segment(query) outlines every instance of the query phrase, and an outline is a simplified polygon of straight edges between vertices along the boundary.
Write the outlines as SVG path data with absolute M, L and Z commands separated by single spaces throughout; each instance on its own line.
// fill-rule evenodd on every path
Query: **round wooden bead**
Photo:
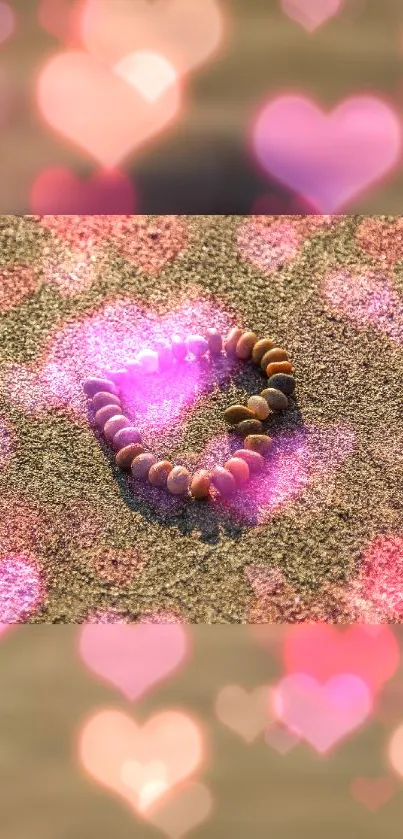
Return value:
M 117 414 L 109 419 L 105 424 L 103 430 L 104 434 L 108 441 L 112 442 L 113 439 L 119 430 L 131 426 L 131 422 L 128 418 L 121 414 Z
M 275 347 L 271 349 L 266 353 L 264 355 L 262 359 L 262 367 L 263 365 L 263 358 L 267 360 L 266 365 L 273 362 L 285 361 L 289 361 L 289 355 L 287 351 L 282 348 Z
M 228 356 L 235 356 L 236 348 L 237 344 L 243 333 L 242 328 L 234 327 L 228 332 L 224 342 L 224 349 Z
M 264 456 L 268 454 L 271 448 L 272 440 L 269 436 L 261 434 L 257 434 L 253 435 L 250 435 L 245 439 L 244 444 L 246 449 L 250 449 Z
M 170 461 L 166 460 L 162 460 L 154 463 L 151 467 L 148 474 L 148 480 L 151 485 L 157 487 L 166 487 L 169 473 L 173 470 L 173 465 Z
M 127 470 L 129 470 L 134 459 L 140 454 L 144 453 L 145 450 L 143 446 L 137 443 L 133 443 L 126 446 L 120 449 L 117 453 L 115 457 L 115 461 L 118 467 Z
M 118 389 L 114 383 L 108 379 L 95 377 L 89 377 L 83 384 L 83 388 L 85 393 L 89 398 L 93 398 L 97 392 L 109 392 L 116 395 L 119 393 Z
M 262 396 L 254 395 L 249 398 L 247 403 L 249 408 L 253 413 L 255 417 L 261 421 L 267 419 L 270 413 L 270 409 L 266 400 Z
M 224 465 L 224 469 L 230 472 L 233 476 L 237 485 L 240 486 L 246 482 L 247 482 L 250 476 L 250 473 L 248 465 L 245 460 L 241 458 L 231 457 Z
M 168 475 L 167 482 L 167 487 L 170 492 L 175 495 L 182 495 L 188 493 L 191 477 L 189 472 L 184 466 L 175 466 Z
M 211 476 L 211 482 L 221 495 L 226 496 L 231 495 L 236 489 L 236 484 L 234 476 L 226 468 L 217 465 L 213 470 Z
M 221 353 L 223 345 L 222 337 L 220 333 L 217 329 L 213 328 L 209 328 L 206 332 L 206 336 L 208 343 L 210 355 L 218 355 Z
M 149 472 L 152 466 L 157 462 L 155 456 L 151 453 L 144 452 L 137 455 L 133 460 L 131 466 L 131 473 L 135 479 L 144 480 L 148 477 Z
M 253 434 L 260 434 L 263 430 L 263 426 L 261 421 L 256 419 L 247 419 L 237 424 L 234 428 L 236 433 L 243 437 Z
M 242 334 L 236 345 L 235 353 L 238 358 L 244 360 L 251 358 L 253 348 L 257 341 L 258 337 L 253 331 L 247 331 Z
M 106 423 L 108 421 L 115 416 L 121 416 L 121 407 L 116 405 L 106 405 L 106 406 L 98 410 L 95 415 L 94 420 L 96 424 L 103 430 Z
M 275 388 L 281 391 L 288 396 L 294 392 L 296 383 L 294 377 L 288 374 L 280 373 L 271 376 L 268 380 L 268 388 Z
M 188 349 L 196 358 L 200 358 L 207 353 L 209 347 L 208 342 L 203 336 L 199 335 L 192 335 L 187 338 L 186 343 Z
M 285 373 L 290 374 L 293 372 L 293 368 L 290 362 L 286 361 L 282 361 L 280 362 L 273 362 L 269 364 L 266 369 L 266 374 L 269 378 L 277 373 Z
M 96 393 L 92 401 L 92 407 L 96 412 L 102 408 L 108 405 L 116 405 L 121 410 L 121 402 L 119 397 L 109 392 L 101 392 Z
M 210 492 L 210 487 L 211 483 L 210 474 L 207 470 L 199 469 L 193 476 L 190 487 L 190 492 L 193 497 L 198 500 L 208 497 Z
M 118 450 L 132 444 L 141 442 L 141 436 L 138 430 L 132 426 L 128 426 L 121 429 L 117 432 L 113 438 L 113 447 Z
M 244 420 L 249 419 L 254 419 L 255 415 L 251 409 L 246 407 L 242 405 L 234 405 L 227 408 L 224 413 L 224 418 L 230 425 L 236 424 Z
M 253 348 L 252 354 L 252 358 L 253 362 L 259 365 L 264 355 L 275 346 L 272 340 L 265 338 L 266 339 L 261 339 L 256 342 Z
M 173 335 L 171 339 L 171 343 L 172 351 L 174 357 L 178 362 L 182 361 L 186 358 L 187 352 L 187 346 L 185 341 L 178 335 Z
M 286 395 L 281 391 L 276 388 L 267 388 L 262 390 L 260 395 L 267 401 L 270 408 L 274 411 L 278 411 L 285 410 L 288 406 L 288 399 Z
M 256 474 L 262 471 L 264 467 L 265 463 L 263 456 L 257 452 L 251 449 L 238 449 L 233 453 L 232 457 L 237 459 L 242 458 L 248 464 L 249 470 L 251 474 Z

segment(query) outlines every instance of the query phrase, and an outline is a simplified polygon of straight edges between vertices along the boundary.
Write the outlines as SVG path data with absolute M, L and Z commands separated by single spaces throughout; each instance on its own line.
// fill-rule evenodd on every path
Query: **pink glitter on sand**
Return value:
M 13 453 L 15 441 L 14 440 L 14 435 L 8 420 L 0 415 L 0 467 L 4 467 L 9 461 Z
M 377 536 L 369 545 L 365 551 L 362 559 L 358 577 L 350 586 L 349 598 L 352 605 L 359 614 L 358 619 L 380 622 L 396 619 L 401 620 L 403 613 L 403 534 L 391 534 Z
M 324 298 L 335 312 L 347 318 L 357 325 L 363 327 L 371 326 L 383 331 L 386 336 L 399 343 L 403 344 L 403 302 L 393 287 L 386 275 L 376 272 L 363 269 L 354 273 L 344 270 L 335 272 L 326 277 L 322 289 Z
M 237 517 L 251 524 L 259 525 L 265 523 L 279 508 L 297 498 L 317 479 L 331 474 L 354 451 L 355 441 L 354 431 L 347 426 L 336 424 L 325 429 L 312 427 L 280 435 L 275 439 L 271 456 L 267 459 L 264 471 L 253 478 L 249 485 L 247 493 L 241 492 L 218 502 L 232 510 Z M 205 453 L 215 452 L 215 462 L 222 466 L 228 456 L 228 438 L 224 437 L 211 440 Z
M 42 587 L 35 561 L 30 557 L 19 555 L 7 555 L 0 560 L 0 621 L 5 624 L 18 622 L 27 618 L 37 605 L 42 595 Z
M 237 242 L 238 250 L 242 257 L 250 262 L 262 272 L 272 272 L 282 267 L 294 259 L 298 253 L 302 242 L 301 236 L 290 221 L 275 221 L 269 226 L 253 219 L 245 223 L 238 229 Z
M 87 422 L 87 403 L 82 390 L 82 383 L 88 376 L 102 375 L 110 368 L 116 369 L 133 360 L 140 347 L 152 347 L 157 339 L 168 338 L 175 332 L 185 336 L 192 332 L 199 332 L 212 325 L 224 331 L 231 325 L 227 316 L 216 303 L 202 300 L 181 304 L 176 310 L 162 317 L 124 300 L 103 307 L 92 315 L 56 331 L 43 360 L 37 359 L 31 368 L 20 365 L 3 366 L 2 388 L 7 398 L 27 412 L 39 416 L 54 407 L 64 407 Z M 136 423 L 140 430 L 146 428 L 158 431 L 179 420 L 187 407 L 193 405 L 198 397 L 201 384 L 200 368 L 197 364 L 187 363 L 159 377 L 157 389 L 154 377 L 144 378 L 135 387 L 124 390 L 124 395 L 137 412 Z M 209 366 L 203 378 L 203 387 L 208 387 L 212 374 Z
M 364 219 L 359 225 L 356 232 L 356 239 L 359 246 L 375 260 L 383 268 L 393 268 L 396 263 L 403 259 L 403 219 L 399 216 L 392 221 L 384 219 L 368 217 Z
M 98 278 L 96 266 L 88 257 L 78 253 L 78 254 L 67 256 L 61 260 L 51 259 L 44 261 L 44 277 L 47 284 L 56 288 L 63 297 L 69 298 L 82 293 L 89 289 Z
M 177 216 L 108 215 L 73 215 L 69 216 L 47 215 L 40 219 L 41 223 L 50 230 L 57 239 L 64 242 L 77 256 L 85 254 L 87 261 L 94 251 L 104 252 L 108 248 L 112 247 L 135 266 L 152 275 L 157 275 L 167 263 L 171 261 L 188 245 L 188 229 L 185 220 Z

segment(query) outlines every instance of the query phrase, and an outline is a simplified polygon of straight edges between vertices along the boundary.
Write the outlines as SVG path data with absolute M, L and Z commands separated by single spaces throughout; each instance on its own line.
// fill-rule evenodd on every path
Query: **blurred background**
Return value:
M 88 50 L 80 41 L 78 13 L 71 23 L 68 10 L 83 8 L 70 0 L 7 0 L 15 16 L 12 32 L 7 35 L 0 8 L 0 127 L 1 145 L 0 168 L 0 213 L 57 212 L 232 213 L 266 212 L 281 213 L 304 211 L 305 202 L 261 168 L 251 151 L 251 130 L 257 114 L 266 103 L 285 93 L 299 93 L 329 112 L 350 96 L 372 95 L 388 105 L 403 125 L 403 8 L 400 0 L 322 0 L 323 22 L 314 24 L 311 19 L 322 7 L 314 0 L 217 0 L 211 23 L 220 27 L 216 41 L 201 61 L 181 77 L 181 100 L 174 119 L 117 163 L 123 181 L 117 185 L 118 197 L 83 186 L 100 168 L 100 163 L 70 137 L 54 129 L 38 104 L 38 82 L 52 56 L 71 48 Z M 400 159 L 378 182 L 357 194 L 341 210 L 354 213 L 400 213 L 403 182 L 403 167 Z M 60 203 L 60 189 L 39 183 L 32 200 L 32 187 L 47 169 L 67 169 L 81 179 L 81 188 L 73 181 L 72 194 Z M 206 17 L 211 7 L 198 1 L 193 36 L 207 39 L 209 21 L 203 30 L 199 9 L 204 8 Z M 105 113 L 105 133 L 114 123 L 113 108 Z M 154 1 L 155 23 L 167 0 Z M 179 7 L 179 18 L 185 5 L 179 0 L 170 0 L 170 5 Z M 89 100 L 86 117 L 99 106 Z M 58 102 L 68 102 L 62 84 Z M 133 184 L 134 196 L 128 191 L 127 178 Z M 96 17 L 96 4 L 106 0 L 91 0 Z M 145 5 L 132 0 L 134 9 Z
M 255 839 L 301 837 L 338 839 L 341 831 L 356 839 L 397 839 L 401 834 L 403 811 L 403 783 L 388 763 L 387 746 L 396 725 L 402 725 L 402 667 L 380 690 L 376 708 L 367 723 L 322 756 L 307 744 L 267 743 L 263 732 L 250 744 L 218 718 L 214 709 L 218 691 L 226 685 L 241 685 L 247 690 L 276 681 L 283 672 L 278 650 L 278 627 L 265 627 L 265 645 L 256 641 L 249 626 L 191 627 L 189 660 L 137 702 L 127 701 L 113 685 L 97 677 L 81 659 L 78 647 L 80 628 L 71 626 L 18 626 L 2 637 L 0 649 L 2 681 L 0 696 L 1 734 L 0 772 L 1 839 L 110 839 L 111 835 L 124 839 L 151 839 L 168 835 L 135 814 L 123 799 L 88 775 L 78 758 L 78 736 L 89 716 L 105 709 L 114 709 L 142 723 L 154 714 L 173 709 L 188 713 L 200 728 L 205 744 L 205 759 L 194 779 L 210 791 L 214 808 L 201 824 L 182 834 L 201 839 L 244 838 L 247 833 Z M 402 634 L 399 626 L 393 631 L 401 646 Z

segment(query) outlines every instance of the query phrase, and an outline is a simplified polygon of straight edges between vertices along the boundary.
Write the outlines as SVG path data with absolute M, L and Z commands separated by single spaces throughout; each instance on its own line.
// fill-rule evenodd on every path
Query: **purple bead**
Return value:
M 235 480 L 232 474 L 226 468 L 217 465 L 212 472 L 211 477 L 211 481 L 214 486 L 222 496 L 227 496 L 232 494 L 237 489 Z
M 183 361 L 186 357 L 187 353 L 187 348 L 186 343 L 179 335 L 174 335 L 171 339 L 172 352 L 174 357 L 179 361 Z
M 85 393 L 89 398 L 93 398 L 97 392 L 110 392 L 118 396 L 119 392 L 115 384 L 109 380 L 104 378 L 92 377 L 88 377 L 83 384 L 83 389 Z
M 186 343 L 189 350 L 196 358 L 200 358 L 208 352 L 209 346 L 207 340 L 203 336 L 199 335 L 192 335 L 187 338 Z
M 132 426 L 128 426 L 118 431 L 113 438 L 113 447 L 118 451 L 123 448 L 133 443 L 141 443 L 141 436 L 138 430 Z

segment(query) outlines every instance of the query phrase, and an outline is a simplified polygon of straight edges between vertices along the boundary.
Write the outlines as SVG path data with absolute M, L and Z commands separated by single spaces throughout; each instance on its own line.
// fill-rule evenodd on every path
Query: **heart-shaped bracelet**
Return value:
M 192 335 L 185 340 L 176 335 L 168 342 L 159 342 L 157 350 L 141 350 L 133 362 L 117 373 L 110 372 L 109 378 L 89 377 L 82 386 L 95 412 L 94 421 L 116 453 L 115 460 L 119 467 L 130 472 L 136 480 L 148 480 L 152 486 L 166 488 L 174 495 L 190 495 L 196 499 L 208 498 L 212 487 L 222 496 L 230 495 L 247 482 L 250 477 L 263 469 L 265 456 L 269 453 L 272 439 L 263 432 L 263 422 L 272 412 L 283 411 L 288 407 L 288 398 L 295 390 L 294 370 L 286 350 L 276 347 L 271 339 L 259 339 L 255 333 L 235 327 L 230 330 L 224 340 L 216 329 L 207 329 L 206 336 Z M 223 350 L 230 356 L 243 360 L 252 359 L 268 376 L 268 387 L 258 395 L 251 395 L 246 406 L 238 404 L 230 406 L 224 413 L 225 420 L 244 441 L 244 448 L 237 449 L 224 466 L 215 466 L 212 472 L 201 468 L 192 476 L 184 466 L 174 466 L 169 460 L 159 460 L 143 446 L 140 433 L 123 413 L 118 378 L 123 374 L 156 374 L 184 361 L 189 353 L 199 360 L 209 352 L 211 356 L 219 356 Z

